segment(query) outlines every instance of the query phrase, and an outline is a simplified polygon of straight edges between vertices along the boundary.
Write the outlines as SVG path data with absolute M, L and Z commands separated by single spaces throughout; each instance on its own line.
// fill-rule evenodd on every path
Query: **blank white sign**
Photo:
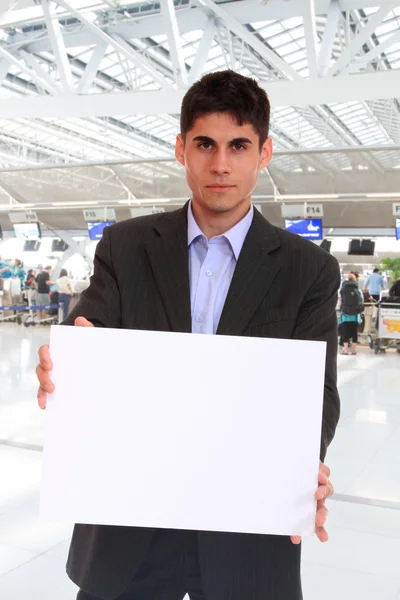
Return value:
M 85 523 L 268 534 L 309 535 L 314 532 L 322 411 L 326 343 L 288 340 L 55 326 L 51 330 L 50 348 L 54 366 L 52 377 L 57 390 L 48 400 L 41 509 L 43 518 Z

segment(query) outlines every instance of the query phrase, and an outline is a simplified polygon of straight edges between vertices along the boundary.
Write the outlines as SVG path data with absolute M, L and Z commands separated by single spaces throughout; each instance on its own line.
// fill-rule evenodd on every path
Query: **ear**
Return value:
M 266 141 L 264 143 L 261 150 L 261 154 L 259 164 L 259 170 L 261 170 L 267 167 L 270 162 L 272 158 L 273 148 L 272 140 L 269 136 Z
M 178 134 L 176 138 L 175 153 L 176 158 L 179 163 L 184 166 L 185 166 L 184 150 L 184 144 L 183 139 L 181 134 Z

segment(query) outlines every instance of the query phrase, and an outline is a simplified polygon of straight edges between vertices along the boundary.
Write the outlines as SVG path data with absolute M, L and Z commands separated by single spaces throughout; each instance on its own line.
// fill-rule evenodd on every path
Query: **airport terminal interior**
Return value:
M 313 536 L 303 539 L 303 600 L 400 600 L 400 303 L 400 287 L 394 284 L 400 280 L 400 0 L 16 0 L 0 0 L 0 599 L 5 600 L 75 600 L 78 589 L 64 573 L 73 524 L 41 520 L 39 512 L 46 414 L 38 408 L 36 371 L 38 347 L 49 342 L 50 327 L 59 323 L 89 285 L 96 248 L 105 226 L 143 215 L 166 213 L 184 206 L 190 195 L 183 168 L 175 159 L 175 139 L 180 127 L 179 112 L 184 93 L 205 74 L 229 69 L 256 80 L 268 93 L 271 103 L 272 162 L 261 172 L 252 197 L 253 204 L 271 224 L 309 239 L 337 258 L 343 282 L 350 280 L 359 288 L 361 307 L 357 314 L 358 344 L 346 346 L 341 325 L 338 332 L 338 381 L 342 416 L 325 461 L 330 468 L 335 494 L 327 501 L 329 542 L 322 544 Z M 339 296 L 336 310 L 340 324 L 344 310 Z M 37 277 L 48 291 L 38 290 Z M 291 364 L 284 365 L 289 377 Z

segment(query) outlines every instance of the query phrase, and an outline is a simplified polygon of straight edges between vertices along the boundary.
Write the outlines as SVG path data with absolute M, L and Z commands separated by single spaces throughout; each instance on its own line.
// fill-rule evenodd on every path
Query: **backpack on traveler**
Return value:
M 359 290 L 358 283 L 354 281 L 346 281 L 343 285 L 340 293 L 341 297 L 341 309 L 344 315 L 357 315 L 362 313 L 364 309 L 364 304 L 361 298 Z

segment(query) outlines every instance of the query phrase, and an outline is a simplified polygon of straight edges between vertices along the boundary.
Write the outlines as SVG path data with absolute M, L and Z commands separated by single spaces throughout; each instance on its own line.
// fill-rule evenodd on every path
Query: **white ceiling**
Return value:
M 205 73 L 230 68 L 257 79 L 270 94 L 273 106 L 271 133 L 276 153 L 269 170 L 261 175 L 256 195 L 281 200 L 292 194 L 333 194 L 354 195 L 400 193 L 400 1 L 344 0 L 270 0 L 264 3 L 257 0 L 164 0 L 160 2 L 111 0 L 1 0 L 0 13 L 0 209 L 12 204 L 37 204 L 49 207 L 58 202 L 88 202 L 117 203 L 132 198 L 187 198 L 188 192 L 181 167 L 173 160 L 174 140 L 179 128 L 179 102 L 189 84 Z

